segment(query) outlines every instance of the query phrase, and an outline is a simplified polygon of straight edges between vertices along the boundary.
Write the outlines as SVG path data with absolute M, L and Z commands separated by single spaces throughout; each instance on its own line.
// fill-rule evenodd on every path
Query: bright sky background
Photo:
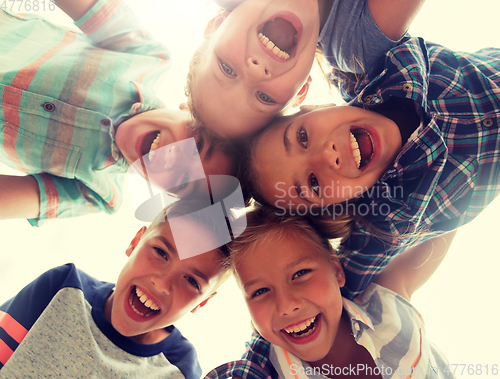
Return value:
M 482 365 L 483 373 L 494 364 L 500 365 L 500 330 L 497 325 L 500 308 L 498 301 L 500 252 L 496 236 L 500 224 L 495 216 L 500 215 L 500 200 L 497 200 L 474 221 L 460 230 L 444 262 L 432 279 L 414 295 L 412 302 L 418 308 L 426 322 L 428 336 L 448 357 L 452 364 Z M 72 262 L 88 273 L 102 280 L 114 282 L 126 258 L 124 252 L 135 233 L 143 224 L 134 218 L 128 195 L 125 193 L 125 203 L 119 212 L 112 216 L 101 214 L 50 222 L 40 228 L 33 228 L 24 220 L 0 221 L 0 233 L 3 243 L 0 256 L 0 283 L 2 287 L 1 304 L 42 272 L 61 264 Z M 168 46 L 174 61 L 159 94 L 169 108 L 175 108 L 184 100 L 183 90 L 187 63 L 196 46 L 200 43 L 202 32 L 213 10 L 213 6 L 208 8 L 204 0 L 144 0 L 128 2 L 154 34 Z M 187 338 L 196 346 L 204 374 L 215 366 L 230 360 L 239 359 L 245 348 L 244 342 L 250 337 L 249 318 L 238 289 L 231 279 L 207 305 L 194 315 L 189 315 L 176 324 Z M 471 51 L 490 46 L 500 47 L 498 24 L 500 4 L 497 0 L 458 1 L 454 0 L 428 0 L 411 28 L 411 33 L 456 50 Z M 306 102 L 317 103 L 341 102 L 338 97 L 326 93 L 326 86 L 321 76 L 315 73 L 313 81 L 314 96 L 309 96 Z M 57 12 L 45 12 L 45 17 L 58 23 L 67 23 L 69 19 Z M 14 172 L 0 165 L 0 174 Z M 465 371 L 461 378 L 474 377 Z

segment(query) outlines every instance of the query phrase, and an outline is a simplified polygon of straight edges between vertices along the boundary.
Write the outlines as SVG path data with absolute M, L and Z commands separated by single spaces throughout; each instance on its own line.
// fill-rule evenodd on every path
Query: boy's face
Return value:
M 314 205 L 322 206 L 341 202 L 360 195 L 374 185 L 392 163 L 399 152 L 402 144 L 400 133 L 396 124 L 391 120 L 374 112 L 355 107 L 343 106 L 334 106 L 284 118 L 273 125 L 259 135 L 254 146 L 253 161 L 262 195 L 267 201 L 276 206 L 295 208 L 300 204 L 310 207 Z
M 221 259 L 218 252 L 214 250 L 191 258 L 179 260 L 169 222 L 164 222 L 146 230 L 142 228 L 126 252 L 129 257 L 118 278 L 114 292 L 106 301 L 105 311 L 115 329 L 124 336 L 133 337 L 142 343 L 154 343 L 164 338 L 163 328 L 172 324 L 186 313 L 204 305 L 207 299 L 210 298 L 224 271 L 221 266 Z M 210 232 L 197 223 L 185 222 L 186 238 L 208 239 L 212 238 Z
M 222 23 L 211 39 L 205 56 L 197 70 L 194 85 L 196 89 L 194 101 L 197 112 L 205 125 L 223 136 L 230 138 L 247 136 L 261 128 L 283 109 L 294 98 L 306 81 L 313 63 L 319 30 L 319 16 L 317 0 L 246 0 L 233 11 Z M 267 48 L 268 40 L 282 49 L 275 48 L 276 53 Z M 288 59 L 283 57 L 284 52 L 289 55 Z
M 220 148 L 212 146 L 209 140 L 199 137 L 196 141 L 192 140 L 193 134 L 189 112 L 162 108 L 138 114 L 125 121 L 118 127 L 115 138 L 116 144 L 128 163 L 143 177 L 145 169 L 152 183 L 165 190 L 174 193 L 181 198 L 191 194 L 195 179 L 200 179 L 200 170 L 202 175 L 233 175 L 234 166 L 229 156 L 223 152 Z M 192 142 L 186 140 L 190 138 Z
M 306 361 L 313 362 L 325 357 L 332 347 L 336 337 L 343 307 L 340 288 L 344 283 L 344 276 L 339 261 L 334 258 L 330 259 L 322 252 L 304 239 L 300 233 L 287 232 L 286 237 L 278 241 L 274 238 L 269 238 L 266 243 L 257 244 L 253 251 L 244 256 L 236 265 L 236 279 L 243 292 L 254 326 L 263 337 L 270 342 L 284 348 Z

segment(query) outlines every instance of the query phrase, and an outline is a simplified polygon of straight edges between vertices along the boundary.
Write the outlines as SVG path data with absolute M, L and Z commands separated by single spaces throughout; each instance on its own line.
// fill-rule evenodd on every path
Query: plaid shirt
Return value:
M 54 25 L 33 15 L 12 15 L 0 10 L 0 128 L 0 161 L 23 172 L 34 175 L 40 189 L 40 217 L 30 221 L 34 226 L 46 219 L 75 216 L 101 210 L 111 213 L 119 207 L 122 198 L 121 188 L 128 166 L 113 142 L 114 126 L 131 115 L 163 106 L 152 91 L 166 71 L 168 64 L 168 50 L 140 26 L 130 9 L 119 0 L 100 0 L 80 19 L 74 22 L 85 34 Z
M 271 362 L 269 359 L 271 344 L 256 333 L 252 333 L 252 337 L 251 341 L 247 343 L 247 351 L 241 360 L 229 362 L 219 366 L 208 373 L 205 377 L 205 379 L 221 379 L 234 377 L 238 377 L 244 379 L 279 379 L 278 375 Z
M 500 113 L 500 50 L 491 48 L 482 50 L 474 54 L 452 52 L 444 47 L 415 38 L 405 38 L 400 45 L 392 49 L 374 65 L 365 77 L 357 81 L 342 73 L 332 73 L 332 79 L 338 85 L 342 95 L 350 105 L 369 109 L 386 101 L 392 96 L 413 100 L 422 110 L 422 124 L 403 147 L 393 164 L 373 187 L 359 199 L 359 212 L 367 222 L 392 235 L 392 240 L 383 242 L 372 236 L 363 223 L 357 222 L 351 235 L 342 245 L 345 255 L 342 259 L 347 279 L 342 295 L 352 298 L 363 291 L 394 255 L 403 250 L 405 245 L 415 239 L 397 239 L 393 237 L 415 231 L 429 231 L 427 237 L 450 231 L 474 219 L 497 195 L 500 189 L 498 182 L 500 167 L 499 117 Z
M 424 321 L 418 311 L 406 300 L 392 291 L 373 283 L 364 293 L 353 301 L 343 298 L 344 312 L 349 316 L 352 335 L 356 342 L 369 352 L 382 377 L 386 379 L 407 378 L 413 373 L 413 377 L 424 378 L 453 378 L 453 370 L 444 354 L 427 339 Z M 319 379 L 329 375 L 341 376 L 342 371 L 346 376 L 363 377 L 367 374 L 369 369 L 363 364 L 342 368 L 324 364 L 320 367 L 313 368 L 306 362 L 282 348 L 270 343 L 254 332 L 243 360 L 231 362 L 220 366 L 208 373 L 205 379 L 223 379 L 233 377 L 257 379 L 271 378 L 290 379 Z

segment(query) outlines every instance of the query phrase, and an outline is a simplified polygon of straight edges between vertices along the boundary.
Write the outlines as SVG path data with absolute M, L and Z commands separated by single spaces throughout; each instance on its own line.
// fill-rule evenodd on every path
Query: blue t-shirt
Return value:
M 118 333 L 104 315 L 103 310 L 105 300 L 114 288 L 114 284 L 99 281 L 78 270 L 72 263 L 48 271 L 29 284 L 14 297 L 0 307 L 0 378 L 50 377 L 55 376 L 78 378 L 100 377 L 109 378 L 176 378 L 197 379 L 202 375 L 194 347 L 173 325 L 166 328 L 170 335 L 159 343 L 153 344 L 142 344 Z

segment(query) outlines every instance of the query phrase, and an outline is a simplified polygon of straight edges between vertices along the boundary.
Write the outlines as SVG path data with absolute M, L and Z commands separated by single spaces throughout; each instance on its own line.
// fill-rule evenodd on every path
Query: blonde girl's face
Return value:
M 343 307 L 340 289 L 344 282 L 344 274 L 337 258 L 330 259 L 317 248 L 305 240 L 299 232 L 287 233 L 283 239 L 270 238 L 264 243 L 258 243 L 252 251 L 245 255 L 235 264 L 236 278 L 245 298 L 255 328 L 266 340 L 285 349 L 306 361 L 311 362 L 324 358 L 332 347 L 336 337 Z
M 193 99 L 198 114 L 205 125 L 225 137 L 231 138 L 247 136 L 260 129 L 291 102 L 306 82 L 313 63 L 319 31 L 320 20 L 317 0 L 246 0 L 224 19 L 212 37 L 204 58 L 197 70 L 194 86 L 197 90 Z

